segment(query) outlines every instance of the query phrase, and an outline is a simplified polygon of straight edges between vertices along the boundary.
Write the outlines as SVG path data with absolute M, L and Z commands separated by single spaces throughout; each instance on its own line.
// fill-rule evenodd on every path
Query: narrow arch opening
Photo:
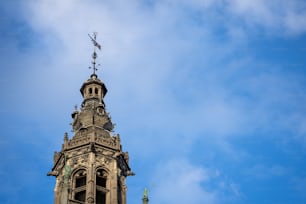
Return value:
M 74 176 L 74 190 L 73 188 L 74 194 L 74 200 L 81 201 L 81 202 L 85 202 L 86 198 L 86 170 L 82 169 L 77 171 Z
M 96 204 L 106 204 L 106 195 L 107 189 L 106 191 L 107 183 L 107 173 L 102 169 L 98 169 L 96 173 Z

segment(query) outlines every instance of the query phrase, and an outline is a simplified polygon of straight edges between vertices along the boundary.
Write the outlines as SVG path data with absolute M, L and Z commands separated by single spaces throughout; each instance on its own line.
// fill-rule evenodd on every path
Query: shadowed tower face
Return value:
M 54 153 L 54 165 L 52 169 L 48 174 L 56 177 L 56 183 L 54 191 L 54 204 L 78 204 L 82 203 L 109 204 L 126 204 L 126 193 L 127 189 L 126 182 L 126 177 L 133 174 L 129 166 L 129 157 L 127 152 L 123 152 L 120 142 L 120 138 L 118 134 L 113 134 L 113 130 L 114 126 L 109 115 L 106 111 L 104 102 L 104 98 L 107 92 L 106 87 L 96 74 L 94 68 L 94 73 L 83 84 L 80 90 L 83 97 L 82 105 L 80 109 L 75 108 L 72 114 L 72 126 L 74 134 L 72 138 L 69 138 L 66 132 L 64 136 L 64 140 L 61 151 Z

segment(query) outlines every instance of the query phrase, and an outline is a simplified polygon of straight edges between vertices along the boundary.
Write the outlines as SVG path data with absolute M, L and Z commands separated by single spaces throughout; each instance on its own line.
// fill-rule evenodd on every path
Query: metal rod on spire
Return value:
M 89 37 L 93 43 L 94 47 L 94 51 L 92 55 L 93 60 L 92 63 L 93 67 L 88 67 L 92 69 L 93 69 L 93 74 L 94 76 L 97 70 L 98 70 L 96 66 L 96 59 L 98 56 L 96 52 L 96 48 L 99 48 L 97 49 L 101 50 L 101 46 L 96 40 L 97 32 L 94 32 L 93 35 L 93 37 L 88 34 Z

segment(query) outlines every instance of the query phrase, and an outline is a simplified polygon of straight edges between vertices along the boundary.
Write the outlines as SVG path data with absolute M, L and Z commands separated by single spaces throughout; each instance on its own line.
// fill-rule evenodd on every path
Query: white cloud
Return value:
M 306 25 L 302 19 L 304 19 L 306 11 L 306 6 L 305 2 L 300 1 L 296 0 L 291 1 L 281 0 L 264 1 L 264 0 L 251 1 L 237 0 L 231 0 L 227 2 L 227 3 L 230 14 L 239 18 L 241 22 L 243 22 L 250 26 L 255 30 L 254 25 L 259 25 L 264 27 L 268 33 L 272 33 L 280 35 L 295 35 L 304 34 L 306 27 Z
M 230 31 L 237 27 L 244 30 L 244 32 L 251 31 L 257 31 L 259 26 L 260 28 L 264 28 L 267 33 L 272 33 L 276 35 L 299 35 L 305 33 L 306 26 L 304 22 L 306 10 L 306 3 L 302 1 L 296 0 L 286 1 L 288 0 L 269 0 L 271 1 L 259 0 L 254 1 L 246 0 L 195 0 L 189 1 L 185 0 L 175 1 L 168 0 L 167 2 L 171 2 L 171 6 L 175 5 L 180 6 L 185 9 L 191 9 L 202 13 L 202 21 L 208 18 L 208 19 L 213 20 L 210 25 L 216 24 L 224 26 Z
M 284 23 L 288 30 L 295 34 L 305 33 L 306 29 L 306 21 L 305 23 L 306 15 L 306 11 L 300 12 L 288 11 L 284 20 Z M 286 32 L 288 33 L 289 32 L 285 30 L 285 32 Z
M 185 203 L 196 204 L 205 203 L 209 204 L 222 203 L 226 203 L 230 201 L 236 201 L 242 198 L 243 194 L 241 193 L 239 185 L 233 182 L 224 174 L 218 170 L 210 168 L 206 168 L 203 164 L 194 165 L 187 160 L 181 157 L 175 158 L 177 159 L 161 160 L 152 176 L 152 182 L 154 186 L 150 190 L 149 196 L 150 202 L 163 204 L 172 203 L 182 204 Z
M 152 203 L 157 203 L 161 204 L 174 203 L 181 204 L 185 203 L 196 204 L 205 203 L 210 204 L 217 203 L 218 199 L 216 192 L 209 190 L 205 189 L 205 184 L 211 181 L 211 174 L 208 170 L 201 167 L 197 167 L 192 165 L 184 160 L 177 159 L 161 165 L 156 173 L 153 178 L 153 181 L 156 186 L 150 193 L 150 199 Z

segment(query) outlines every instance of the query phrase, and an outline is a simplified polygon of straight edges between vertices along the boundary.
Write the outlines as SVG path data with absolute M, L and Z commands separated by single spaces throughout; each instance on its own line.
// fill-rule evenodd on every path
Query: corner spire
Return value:
M 101 50 L 101 46 L 96 40 L 97 32 L 94 32 L 93 35 L 93 37 L 88 34 L 89 37 L 93 43 L 94 47 L 94 51 L 92 55 L 92 59 L 93 59 L 92 63 L 92 67 L 88 67 L 91 69 L 93 69 L 93 73 L 92 76 L 96 76 L 96 72 L 98 69 L 96 65 L 96 59 L 98 56 L 96 52 L 96 48 L 99 48 L 97 49 Z M 99 63 L 98 66 L 100 65 Z
M 145 188 L 143 194 L 143 199 L 142 197 L 143 204 L 148 204 L 149 203 L 148 194 L 148 190 L 149 189 Z

